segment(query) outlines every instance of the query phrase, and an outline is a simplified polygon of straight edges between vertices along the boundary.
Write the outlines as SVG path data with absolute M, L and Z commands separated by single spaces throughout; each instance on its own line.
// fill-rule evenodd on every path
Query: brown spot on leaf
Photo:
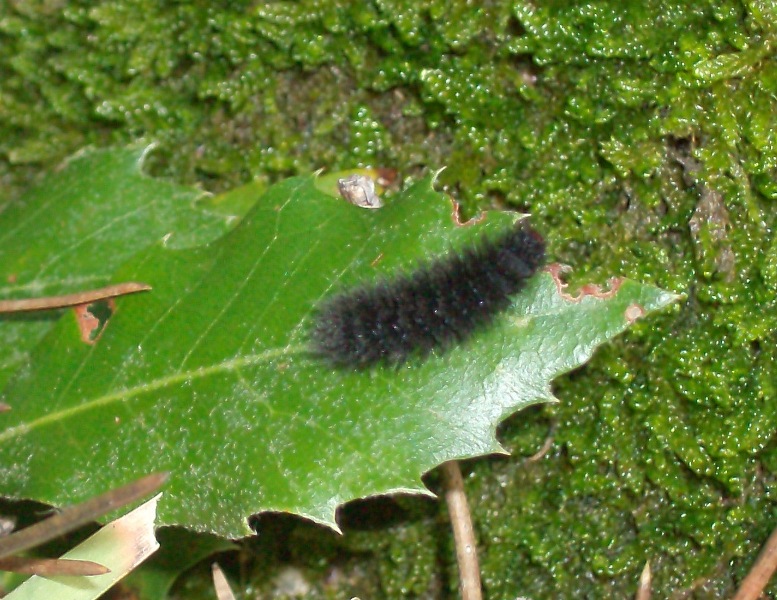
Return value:
M 614 277 L 609 279 L 606 290 L 596 284 L 586 284 L 581 287 L 579 293 L 574 296 L 565 291 L 568 284 L 561 279 L 562 274 L 569 271 L 568 266 L 557 263 L 546 266 L 545 270 L 550 273 L 556 285 L 558 294 L 566 301 L 576 303 L 580 302 L 584 297 L 589 296 L 599 299 L 608 299 L 614 297 L 625 280 L 621 277 Z
M 625 314 L 626 321 L 630 324 L 642 317 L 646 314 L 645 308 L 638 304 L 634 303 L 629 305 L 626 309 Z
M 18 279 L 18 275 L 16 273 L 12 273 L 8 275 L 6 279 L 8 284 L 14 284 L 16 283 Z
M 7 412 L 11 410 L 11 406 L 5 403 L 1 402 L 0 403 L 0 413 L 5 412 Z
M 73 307 L 77 323 L 81 336 L 82 341 L 87 344 L 94 344 L 102 334 L 109 319 L 115 311 L 115 300 L 112 298 L 96 303 L 81 304 Z M 101 306 L 103 310 L 98 310 Z

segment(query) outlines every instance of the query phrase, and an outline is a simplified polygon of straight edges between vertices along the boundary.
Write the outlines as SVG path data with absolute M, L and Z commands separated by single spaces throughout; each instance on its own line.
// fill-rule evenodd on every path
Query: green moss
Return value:
M 777 153 L 777 4 L 768 0 L 712 2 L 652 1 L 629 5 L 614 0 L 468 3 L 463 1 L 290 2 L 157 3 L 146 0 L 121 0 L 97 6 L 87 2 L 10 2 L 0 9 L 0 172 L 4 196 L 11 198 L 37 174 L 85 144 L 124 143 L 141 137 L 159 142 L 153 171 L 218 191 L 253 179 L 268 182 L 296 172 L 368 165 L 395 167 L 408 178 L 447 164 L 440 181 L 470 208 L 503 202 L 532 213 L 557 259 L 575 266 L 572 284 L 624 274 L 686 294 L 686 303 L 675 312 L 637 325 L 626 337 L 602 350 L 587 368 L 556 382 L 561 404 L 511 419 L 502 436 L 517 458 L 480 461 L 469 480 L 482 547 L 484 577 L 489 597 L 631 596 L 644 562 L 650 559 L 659 596 L 695 587 L 696 597 L 729 596 L 768 533 L 775 510 L 777 398 L 777 237 L 775 233 Z M 456 589 L 445 528 L 413 519 L 371 532 L 353 532 L 341 550 L 358 563 L 351 573 L 379 574 L 378 594 L 421 596 Z M 533 454 L 551 429 L 555 443 L 544 460 L 524 464 L 521 457 Z M 309 552 L 334 562 L 328 538 L 322 536 Z M 305 565 L 323 579 L 326 569 Z

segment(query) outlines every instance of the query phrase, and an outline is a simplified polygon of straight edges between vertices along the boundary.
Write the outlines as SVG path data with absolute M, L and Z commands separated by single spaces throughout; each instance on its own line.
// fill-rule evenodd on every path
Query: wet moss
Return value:
M 482 545 L 484 578 L 489 597 L 630 596 L 645 561 L 650 559 L 659 596 L 690 589 L 698 598 L 730 595 L 768 533 L 775 509 L 777 397 L 777 238 L 775 234 L 777 154 L 777 9 L 772 1 L 652 1 L 629 5 L 614 1 L 494 2 L 378 0 L 373 2 L 177 3 L 125 0 L 103 3 L 42 1 L 6 3 L 0 10 L 0 175 L 5 198 L 12 198 L 40 172 L 86 144 L 119 144 L 142 138 L 159 142 L 152 166 L 154 173 L 219 191 L 254 178 L 269 182 L 296 172 L 373 165 L 394 167 L 409 178 L 447 164 L 440 182 L 471 208 L 498 203 L 530 211 L 558 260 L 575 266 L 572 284 L 622 274 L 686 294 L 676 311 L 651 319 L 601 351 L 587 367 L 556 382 L 560 405 L 520 415 L 503 427 L 502 438 L 516 457 L 475 462 L 468 480 Z M 423 597 L 452 595 L 455 587 L 448 534 L 432 519 L 413 519 L 345 537 L 340 550 L 356 561 L 351 576 L 378 577 L 377 593 Z M 308 552 L 331 559 L 331 540 L 310 535 Z M 524 463 L 551 430 L 554 444 L 542 460 Z M 304 565 L 324 580 L 328 567 Z

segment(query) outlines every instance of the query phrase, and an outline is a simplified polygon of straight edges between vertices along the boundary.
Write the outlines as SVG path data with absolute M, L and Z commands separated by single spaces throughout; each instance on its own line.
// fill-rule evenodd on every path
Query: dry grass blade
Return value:
M 67 508 L 43 521 L 0 539 L 0 558 L 21 552 L 46 542 L 76 529 L 82 525 L 93 521 L 108 513 L 143 497 L 158 489 L 168 479 L 168 473 L 156 473 L 141 478 L 124 486 L 120 487 L 88 500 L 80 504 Z
M 46 310 L 63 308 L 87 304 L 123 295 L 146 291 L 152 289 L 148 284 L 133 282 L 127 282 L 113 285 L 98 289 L 65 295 L 40 298 L 9 300 L 0 300 L 0 314 Z
M 36 575 L 47 577 L 63 575 L 72 576 L 95 576 L 109 573 L 110 569 L 93 561 L 23 557 L 5 557 L 0 560 L 0 570 L 29 575 Z

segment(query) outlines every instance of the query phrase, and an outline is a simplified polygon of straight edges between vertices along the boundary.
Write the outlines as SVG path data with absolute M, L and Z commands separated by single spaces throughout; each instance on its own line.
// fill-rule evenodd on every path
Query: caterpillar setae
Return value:
M 497 238 L 481 240 L 473 246 L 437 259 L 411 272 L 346 291 L 324 302 L 318 313 L 312 329 L 311 342 L 313 351 L 335 366 L 364 367 L 379 363 L 399 364 L 416 354 L 422 356 L 435 349 L 443 350 L 465 339 L 478 329 L 489 324 L 496 315 L 510 306 L 512 296 L 522 289 L 527 278 L 531 277 L 544 262 L 545 246 L 543 238 L 530 227 L 520 223 Z

